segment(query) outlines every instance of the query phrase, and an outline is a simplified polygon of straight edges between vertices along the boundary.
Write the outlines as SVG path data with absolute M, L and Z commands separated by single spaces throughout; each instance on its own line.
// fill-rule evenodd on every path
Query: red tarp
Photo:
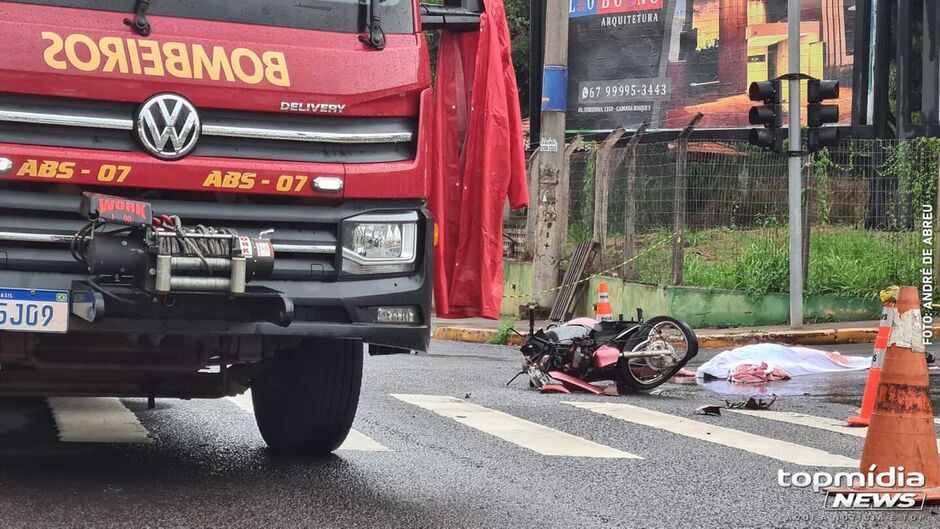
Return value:
M 503 0 L 486 0 L 479 33 L 441 33 L 438 68 L 432 115 L 432 137 L 428 153 L 431 188 L 429 204 L 439 226 L 439 243 L 435 253 L 434 280 L 435 305 L 438 316 L 445 318 L 483 317 L 499 319 L 502 296 L 502 217 L 507 196 L 513 209 L 524 207 L 528 199 L 521 116 L 518 93 L 511 55 L 511 43 Z

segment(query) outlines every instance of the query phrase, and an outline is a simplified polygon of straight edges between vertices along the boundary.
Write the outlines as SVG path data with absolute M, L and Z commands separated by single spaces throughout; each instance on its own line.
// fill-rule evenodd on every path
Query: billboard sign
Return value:
M 705 115 L 699 127 L 746 127 L 750 103 L 746 94 L 749 82 L 773 78 L 787 73 L 787 0 L 569 0 L 568 129 L 572 131 L 606 131 L 621 126 L 629 130 L 648 120 L 652 128 L 683 128 L 697 111 Z M 855 0 L 804 0 L 801 27 L 801 62 L 803 72 L 818 78 L 839 79 L 843 87 L 839 102 L 842 122 L 849 122 L 854 35 Z

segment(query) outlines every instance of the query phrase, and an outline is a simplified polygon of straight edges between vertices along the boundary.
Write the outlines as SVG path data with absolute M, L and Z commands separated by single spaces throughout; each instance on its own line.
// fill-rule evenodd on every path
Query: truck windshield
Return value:
M 367 31 L 369 0 L 152 0 L 150 14 L 155 15 L 295 28 L 355 33 Z M 386 33 L 409 34 L 414 32 L 414 18 L 411 0 L 385 0 L 380 3 L 382 27 Z M 15 3 L 32 4 L 123 12 L 131 14 L 135 11 L 136 0 L 9 0 Z

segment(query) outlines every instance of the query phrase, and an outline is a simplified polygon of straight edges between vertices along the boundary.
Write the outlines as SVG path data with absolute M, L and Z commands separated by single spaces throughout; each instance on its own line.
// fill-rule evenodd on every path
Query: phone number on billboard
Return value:
M 667 83 L 609 83 L 605 84 L 582 84 L 579 101 L 583 103 L 620 102 L 632 99 L 648 100 L 668 97 L 669 92 Z

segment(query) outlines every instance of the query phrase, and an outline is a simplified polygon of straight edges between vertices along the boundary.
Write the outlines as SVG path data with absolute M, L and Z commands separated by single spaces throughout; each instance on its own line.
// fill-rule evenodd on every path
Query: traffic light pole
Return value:
M 803 324 L 803 295 L 802 258 L 802 223 L 801 208 L 802 182 L 801 167 L 802 163 L 801 126 L 800 68 L 800 43 L 801 5 L 800 0 L 788 0 L 788 49 L 790 78 L 789 83 L 789 128 L 788 171 L 789 225 L 790 286 L 790 328 L 800 328 Z

